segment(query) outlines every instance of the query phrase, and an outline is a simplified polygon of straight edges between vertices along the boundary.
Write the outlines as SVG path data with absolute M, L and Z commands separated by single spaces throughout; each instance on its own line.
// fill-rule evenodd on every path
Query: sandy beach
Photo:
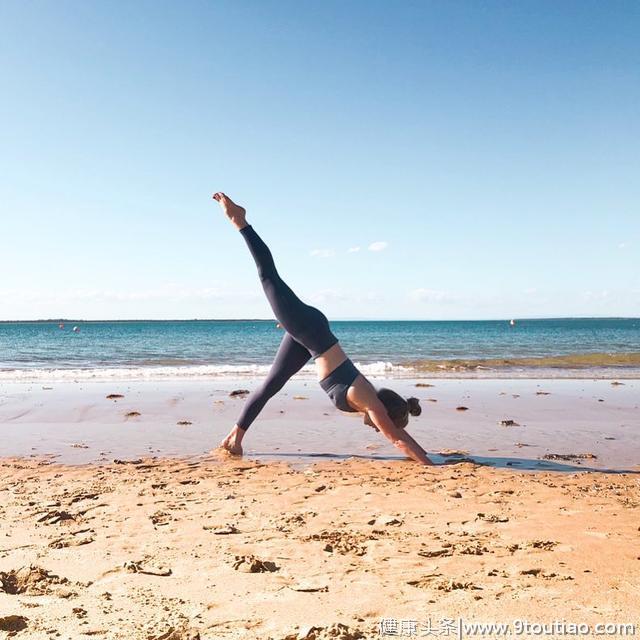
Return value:
M 452 624 L 585 624 L 638 624 L 640 494 L 637 380 L 480 380 L 388 381 L 404 393 L 419 395 L 426 410 L 410 427 L 439 465 L 428 469 L 404 459 L 375 432 L 329 408 L 313 381 L 297 379 L 270 404 L 247 437 L 246 458 L 239 460 L 208 452 L 224 434 L 244 400 L 229 394 L 239 388 L 252 389 L 255 381 L 3 384 L 0 417 L 3 435 L 0 483 L 0 634 L 29 638 L 134 638 L 158 640 L 208 638 L 369 638 L 453 635 Z M 461 637 L 475 635 L 458 628 Z
M 555 621 L 585 625 L 638 623 L 640 564 L 638 549 L 640 477 L 634 474 L 524 472 L 484 467 L 465 462 L 425 469 L 410 462 L 355 460 L 324 462 L 296 470 L 284 464 L 212 459 L 137 460 L 117 464 L 65 466 L 45 460 L 3 460 L 0 484 L 0 580 L 0 625 L 26 638 L 77 638 L 86 637 L 158 639 L 233 638 L 371 638 L 395 635 L 418 636 L 454 621 L 550 625 Z
M 114 2 L 0 1 L 0 67 L 2 74 L 0 189 L 0 640 L 387 640 L 401 638 L 564 640 L 588 636 L 640 640 L 640 159 L 640 2 L 426 0 Z

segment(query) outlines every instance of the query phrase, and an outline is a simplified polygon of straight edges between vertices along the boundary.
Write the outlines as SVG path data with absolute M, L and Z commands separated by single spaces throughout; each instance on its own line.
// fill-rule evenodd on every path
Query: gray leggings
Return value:
M 302 368 L 311 357 L 316 357 L 339 341 L 331 331 L 326 316 L 317 309 L 302 302 L 281 278 L 276 270 L 271 251 L 249 224 L 240 230 L 256 263 L 260 280 L 267 298 L 278 321 L 286 331 L 267 377 L 261 386 L 247 400 L 236 424 L 245 431 L 250 426 L 270 398 L 278 392 L 290 378 Z

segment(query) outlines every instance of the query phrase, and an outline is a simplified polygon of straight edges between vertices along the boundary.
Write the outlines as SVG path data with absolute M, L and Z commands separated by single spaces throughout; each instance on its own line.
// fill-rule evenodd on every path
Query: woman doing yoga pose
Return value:
M 320 385 L 329 396 L 337 408 L 343 411 L 363 413 L 365 424 L 381 432 L 403 453 L 418 462 L 427 465 L 432 464 L 423 449 L 405 430 L 409 415 L 420 415 L 421 409 L 417 398 L 405 399 L 390 389 L 376 390 L 345 354 L 331 330 L 326 316 L 319 310 L 302 302 L 279 276 L 269 249 L 246 219 L 246 211 L 223 193 L 217 192 L 212 197 L 219 202 L 228 218 L 243 236 L 256 263 L 263 288 L 275 316 L 285 333 L 269 373 L 262 386 L 249 397 L 237 422 L 220 446 L 234 454 L 242 455 L 241 443 L 246 431 L 272 396 L 313 357 L 315 362 Z

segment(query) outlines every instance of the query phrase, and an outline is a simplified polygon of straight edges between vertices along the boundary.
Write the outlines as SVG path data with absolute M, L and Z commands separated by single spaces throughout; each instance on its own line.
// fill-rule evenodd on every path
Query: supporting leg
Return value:
M 303 346 L 294 340 L 290 334 L 285 333 L 269 373 L 261 386 L 249 396 L 238 419 L 236 424 L 220 446 L 237 455 L 242 455 L 241 443 L 246 431 L 262 410 L 270 398 L 280 391 L 287 381 L 307 363 L 311 357 L 311 353 Z
M 288 380 L 300 370 L 311 358 L 310 352 L 303 346 L 294 340 L 289 334 L 285 333 L 268 375 L 259 389 L 254 392 L 248 399 L 236 424 L 242 429 L 246 431 L 270 398 L 280 391 Z

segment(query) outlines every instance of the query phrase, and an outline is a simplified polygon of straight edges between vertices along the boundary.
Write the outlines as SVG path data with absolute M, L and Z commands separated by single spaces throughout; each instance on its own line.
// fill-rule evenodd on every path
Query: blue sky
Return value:
M 0 1 L 0 149 L 0 319 L 73 318 L 206 318 L 271 317 L 242 239 L 222 217 L 209 195 L 222 189 L 248 208 L 251 223 L 270 245 L 282 275 L 303 299 L 316 304 L 331 318 L 463 319 L 585 315 L 640 315 L 640 4 L 636 2 L 470 2 L 284 1 L 157 2 L 17 2 Z

